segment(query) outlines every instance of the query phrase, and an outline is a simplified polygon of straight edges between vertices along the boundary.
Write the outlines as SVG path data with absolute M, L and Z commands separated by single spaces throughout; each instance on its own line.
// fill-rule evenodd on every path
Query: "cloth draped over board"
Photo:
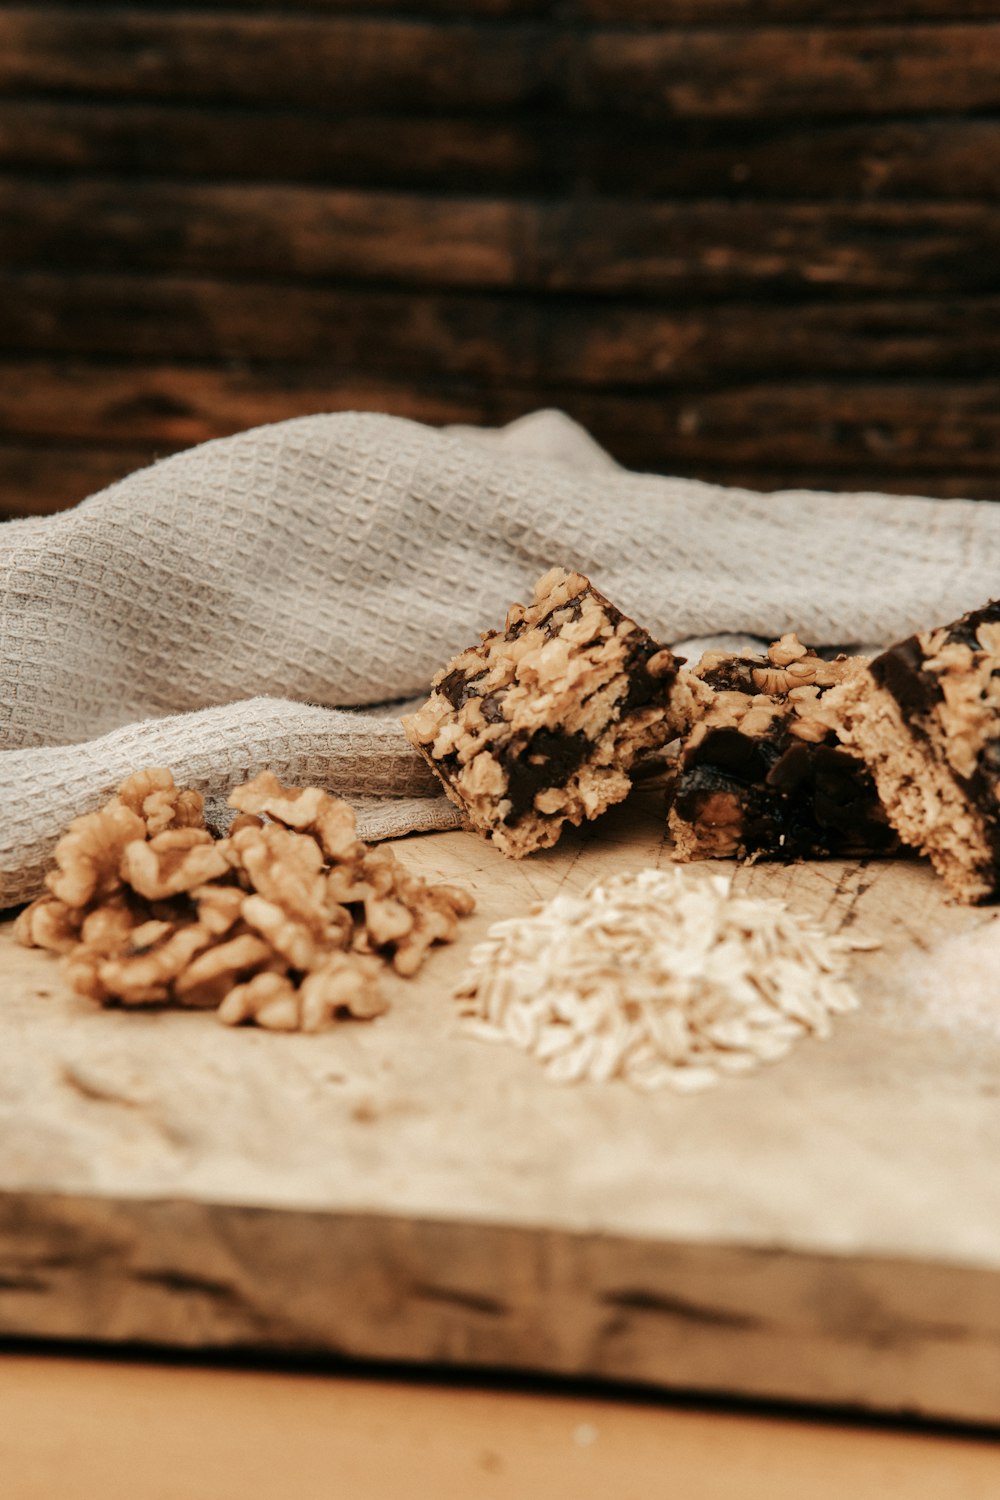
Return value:
M 267 766 L 288 784 L 320 784 L 355 804 L 366 839 L 458 826 L 458 815 L 398 726 L 402 704 L 425 693 L 436 669 L 488 629 L 553 565 L 575 568 L 665 644 L 730 635 L 768 640 L 792 629 L 812 645 L 878 645 L 955 617 L 1000 593 L 1000 506 L 979 502 L 792 490 L 769 494 L 625 471 L 562 413 L 541 411 L 499 431 L 433 428 L 377 413 L 334 413 L 276 423 L 204 444 L 142 469 L 64 513 L 0 526 L 0 907 L 37 895 L 58 836 L 72 817 L 101 805 L 125 776 L 144 765 L 168 765 L 177 781 L 216 799 Z

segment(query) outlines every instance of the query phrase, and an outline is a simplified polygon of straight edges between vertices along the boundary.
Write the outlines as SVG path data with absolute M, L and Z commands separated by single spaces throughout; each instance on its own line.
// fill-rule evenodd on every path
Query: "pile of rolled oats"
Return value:
M 848 952 L 858 945 L 828 934 L 790 913 L 781 901 L 734 897 L 727 877 L 698 878 L 677 867 L 664 871 L 650 869 L 595 884 L 584 895 L 560 894 L 523 917 L 496 923 L 474 951 L 457 993 L 463 1004 L 466 1031 L 482 1039 L 512 1042 L 541 1061 L 550 1079 L 559 1081 L 623 1079 L 642 1090 L 671 1087 L 688 1092 L 713 1085 L 721 1075 L 743 1073 L 785 1055 L 800 1037 L 829 1035 L 831 1015 L 856 1009 L 857 1000 L 845 981 Z
M 50 891 L 21 912 L 14 929 L 19 942 L 63 953 L 68 980 L 76 991 L 102 1003 L 135 1006 L 172 1004 L 213 1009 L 229 1025 L 249 1020 L 271 1029 L 316 1031 L 341 1014 L 369 1018 L 386 1009 L 377 978 L 386 961 L 403 977 L 416 973 L 433 943 L 453 940 L 459 917 L 473 910 L 472 896 L 453 885 L 430 885 L 409 873 L 389 849 L 371 849 L 358 839 L 351 807 L 316 787 L 285 789 L 268 770 L 232 792 L 228 803 L 239 812 L 226 837 L 218 838 L 204 825 L 202 797 L 195 791 L 175 787 L 170 771 L 150 768 L 130 776 L 101 810 L 74 819 L 55 849 L 55 867 L 46 880 Z

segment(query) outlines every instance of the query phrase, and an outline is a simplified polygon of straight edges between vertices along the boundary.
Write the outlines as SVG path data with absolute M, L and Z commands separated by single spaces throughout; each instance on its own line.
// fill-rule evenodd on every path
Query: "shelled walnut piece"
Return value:
M 175 786 L 170 771 L 156 767 L 133 774 L 102 809 L 74 819 L 57 845 L 47 893 L 23 911 L 14 926 L 18 941 L 62 954 L 68 981 L 77 992 L 104 1004 L 209 1007 L 228 1025 L 250 1020 L 271 1029 L 317 1031 L 341 1015 L 372 1017 L 387 1008 L 377 978 L 386 961 L 403 977 L 416 974 L 432 944 L 454 940 L 459 917 L 473 910 L 472 896 L 456 886 L 431 885 L 408 872 L 389 849 L 371 849 L 358 838 L 351 808 L 319 788 L 284 788 L 269 770 L 234 790 L 228 801 L 238 812 L 227 837 L 216 839 L 204 825 L 201 794 Z

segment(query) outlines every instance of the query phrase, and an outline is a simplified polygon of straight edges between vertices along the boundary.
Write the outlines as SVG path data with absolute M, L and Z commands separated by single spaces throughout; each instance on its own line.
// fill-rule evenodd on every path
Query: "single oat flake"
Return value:
M 668 870 L 647 869 L 593 884 L 583 895 L 563 893 L 524 916 L 496 923 L 473 952 L 458 991 L 467 1033 L 482 1039 L 511 1042 L 538 1059 L 552 1081 L 606 1081 L 617 1077 L 644 1091 L 666 1086 L 686 1093 L 712 1086 L 722 1075 L 744 1073 L 787 1054 L 800 1037 L 830 1035 L 832 1015 L 857 1009 L 857 998 L 845 980 L 850 950 L 863 945 L 828 933 L 789 911 L 783 901 L 734 896 L 728 876 L 700 877 L 674 866 Z

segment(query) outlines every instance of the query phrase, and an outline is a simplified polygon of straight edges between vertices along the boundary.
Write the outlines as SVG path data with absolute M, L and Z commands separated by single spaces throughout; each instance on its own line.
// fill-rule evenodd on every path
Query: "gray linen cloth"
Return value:
M 62 514 L 0 526 L 0 906 L 37 894 L 56 839 L 71 816 L 99 806 L 128 772 L 148 764 L 168 765 L 177 780 L 215 797 L 267 766 L 289 783 L 320 783 L 357 804 L 367 838 L 456 826 L 456 814 L 398 728 L 399 701 L 422 694 L 438 666 L 488 628 L 553 564 L 576 567 L 664 642 L 731 632 L 766 638 L 794 628 L 810 643 L 881 642 L 950 618 L 1000 592 L 1000 508 L 984 503 L 789 491 L 769 495 L 623 471 L 561 413 L 540 413 L 496 434 L 439 430 L 380 414 L 339 413 L 289 420 L 202 445 L 145 468 Z

